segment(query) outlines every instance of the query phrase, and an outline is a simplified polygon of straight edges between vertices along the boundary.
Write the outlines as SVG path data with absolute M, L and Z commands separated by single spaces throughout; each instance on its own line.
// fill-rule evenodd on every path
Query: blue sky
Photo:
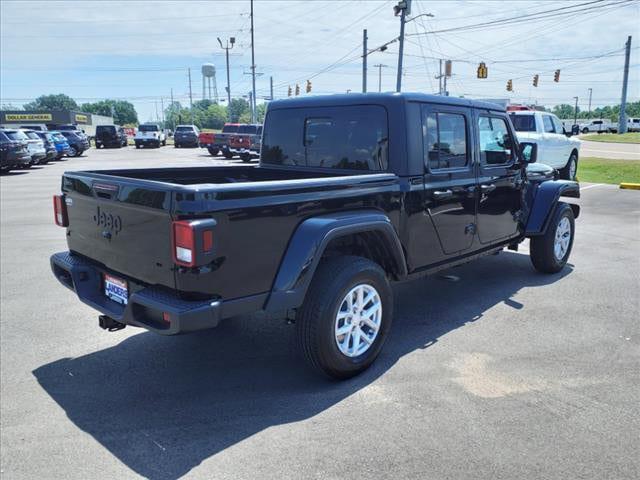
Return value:
M 219 96 L 224 97 L 226 81 L 224 54 L 215 38 L 235 36 L 237 41 L 230 58 L 232 96 L 246 95 L 251 88 L 250 63 L 249 1 L 127 1 L 1 1 L 0 6 L 0 103 L 20 105 L 43 93 L 67 93 L 80 103 L 105 98 L 124 98 L 133 102 L 142 121 L 154 119 L 156 108 L 169 99 L 172 88 L 176 99 L 188 105 L 187 69 L 191 66 L 194 100 L 202 97 L 200 66 L 207 61 L 216 64 Z M 448 84 L 451 95 L 481 98 L 504 98 L 547 105 L 572 102 L 578 95 L 581 108 L 587 109 L 588 89 L 593 88 L 593 106 L 619 103 L 624 58 L 622 49 L 628 35 L 633 35 L 629 96 L 632 101 L 640 99 L 640 1 L 606 0 L 579 7 L 588 2 L 526 1 L 413 1 L 412 17 L 431 12 L 435 17 L 422 16 L 407 24 L 403 84 L 403 91 L 437 92 L 438 58 L 452 58 L 454 75 Z M 287 87 L 299 83 L 303 92 L 306 78 L 312 78 L 313 94 L 361 90 L 361 70 L 362 28 L 368 28 L 369 45 L 372 49 L 398 36 L 399 22 L 392 12 L 393 1 L 335 0 L 281 1 L 255 0 L 255 39 L 258 97 L 269 94 L 269 75 L 274 77 L 275 97 L 286 96 Z M 378 70 L 373 65 L 382 64 L 382 90 L 394 90 L 398 43 L 391 43 L 387 51 L 369 54 L 368 90 L 378 89 Z M 585 10 L 570 14 L 552 13 L 537 20 L 459 30 L 460 27 L 567 7 Z M 490 73 L 486 80 L 475 79 L 477 63 L 485 61 Z M 552 82 L 554 69 L 561 69 L 561 83 Z M 541 75 L 538 89 L 530 85 L 533 74 Z M 506 80 L 513 79 L 514 91 L 511 95 L 505 89 Z

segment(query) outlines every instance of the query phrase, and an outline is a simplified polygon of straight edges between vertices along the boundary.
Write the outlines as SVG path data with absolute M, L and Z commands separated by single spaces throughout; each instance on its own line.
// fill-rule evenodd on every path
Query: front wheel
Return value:
M 379 265 L 365 258 L 353 256 L 341 256 L 323 260 L 315 274 L 308 291 L 303 305 L 298 311 L 296 317 L 296 328 L 299 347 L 311 366 L 326 375 L 338 379 L 345 379 L 355 376 L 368 368 L 378 356 L 390 330 L 393 314 L 393 299 L 392 292 L 384 271 Z
M 565 167 L 560 170 L 560 178 L 567 180 L 576 180 L 578 161 L 578 156 L 574 151 L 570 156 L 568 161 Z
M 219 152 L 219 150 L 220 149 L 216 148 L 209 147 L 208 150 L 209 154 L 213 156 L 217 156 Z
M 589 129 L 587 128 L 583 128 L 582 131 L 583 134 L 585 134 L 589 133 Z
M 248 153 L 242 153 L 240 156 L 241 160 L 245 163 L 246 163 L 250 162 L 251 158 L 250 154 Z
M 162 141 L 162 146 L 166 146 L 166 139 Z
M 71 146 L 70 145 L 68 152 L 68 157 L 76 157 L 77 155 L 77 151 L 75 147 Z
M 530 245 L 530 258 L 535 269 L 543 273 L 556 273 L 563 269 L 567 262 L 571 252 L 575 233 L 575 221 L 572 208 L 566 203 L 559 202 L 556 208 L 551 221 L 546 231 L 543 235 L 532 237 Z

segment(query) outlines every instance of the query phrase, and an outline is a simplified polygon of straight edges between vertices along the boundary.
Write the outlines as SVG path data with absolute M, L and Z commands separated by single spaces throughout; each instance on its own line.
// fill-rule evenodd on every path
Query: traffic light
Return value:
M 510 78 L 507 82 L 506 89 L 508 91 L 513 91 L 513 84 L 511 79 Z
M 477 72 L 477 78 L 481 79 L 485 79 L 487 78 L 488 70 L 485 63 L 481 62 L 478 67 Z
M 537 73 L 533 78 L 533 85 L 534 87 L 538 87 L 539 77 L 539 76 Z
M 310 80 L 307 80 L 306 83 L 306 93 L 310 93 L 312 89 L 312 84 Z
M 292 87 L 290 86 L 288 86 L 288 92 L 287 96 L 290 97 L 292 96 Z
M 299 96 L 300 94 L 300 88 L 299 84 L 296 84 L 295 91 L 295 96 Z
M 560 76 L 560 69 L 556 70 L 555 69 L 554 78 L 554 82 L 559 82 Z

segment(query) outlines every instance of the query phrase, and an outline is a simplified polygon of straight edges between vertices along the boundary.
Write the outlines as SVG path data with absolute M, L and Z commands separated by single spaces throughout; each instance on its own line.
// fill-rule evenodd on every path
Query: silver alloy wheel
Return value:
M 568 250 L 570 244 L 572 232 L 571 231 L 571 225 L 569 219 L 565 216 L 563 216 L 557 225 L 554 242 L 554 254 L 557 261 L 562 261 L 566 254 Z
M 73 157 L 76 155 L 77 151 L 74 147 L 71 146 L 69 147 L 68 156 Z
M 570 180 L 574 180 L 576 177 L 576 173 L 577 168 L 575 156 L 572 155 L 570 158 L 569 169 L 569 176 Z
M 380 296 L 375 288 L 368 284 L 359 284 L 348 292 L 341 302 L 336 316 L 334 334 L 336 343 L 341 353 L 349 357 L 358 357 L 367 351 L 375 341 L 381 326 L 382 316 L 382 304 Z

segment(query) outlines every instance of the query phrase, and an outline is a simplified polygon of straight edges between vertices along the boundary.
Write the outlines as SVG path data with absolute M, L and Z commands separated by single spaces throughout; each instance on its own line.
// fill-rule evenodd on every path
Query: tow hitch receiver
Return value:
M 99 324 L 100 328 L 107 330 L 111 332 L 117 331 L 125 328 L 126 324 L 117 321 L 105 315 L 99 315 Z

